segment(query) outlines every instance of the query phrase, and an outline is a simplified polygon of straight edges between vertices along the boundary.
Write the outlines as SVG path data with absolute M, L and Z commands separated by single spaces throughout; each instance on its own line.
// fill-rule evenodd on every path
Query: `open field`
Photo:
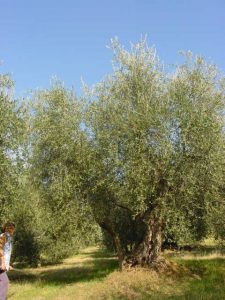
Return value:
M 168 299 L 172 300 L 179 299 L 202 300 L 204 299 L 221 300 L 225 299 L 225 257 L 219 253 L 189 253 L 184 252 L 179 254 L 172 252 L 167 252 L 166 256 L 184 266 L 169 273 L 159 274 L 155 272 L 144 269 L 138 269 L 130 271 L 118 272 L 117 268 L 118 266 L 116 258 L 108 252 L 97 248 L 89 248 L 82 251 L 80 254 L 65 260 L 62 264 L 51 266 L 18 270 L 12 271 L 9 275 L 11 281 L 8 300 L 68 300 L 91 299 Z

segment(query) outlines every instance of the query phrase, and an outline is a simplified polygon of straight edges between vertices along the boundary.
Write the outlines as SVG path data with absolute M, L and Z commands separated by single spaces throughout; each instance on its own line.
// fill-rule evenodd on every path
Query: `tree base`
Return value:
M 147 263 L 143 260 L 142 262 L 140 261 L 138 261 L 138 259 L 134 257 L 126 257 L 123 262 L 122 264 L 122 268 L 127 270 L 141 267 L 151 269 L 157 272 L 161 273 L 176 274 L 180 273 L 181 266 L 178 264 L 174 262 L 168 260 L 162 257 L 158 258 L 158 260 Z

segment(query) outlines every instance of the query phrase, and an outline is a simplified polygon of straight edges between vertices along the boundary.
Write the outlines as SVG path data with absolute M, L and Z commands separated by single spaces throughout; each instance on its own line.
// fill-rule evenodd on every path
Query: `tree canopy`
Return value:
M 2 206 L 2 220 L 9 215 L 5 210 L 7 200 L 14 203 L 14 215 L 20 222 L 21 228 L 18 234 L 18 241 L 29 240 L 33 255 L 37 261 L 40 257 L 51 257 L 51 261 L 58 260 L 82 246 L 100 239 L 99 225 L 107 235 L 117 252 L 121 267 L 128 264 L 133 266 L 139 264 L 157 267 L 161 261 L 160 255 L 163 241 L 171 239 L 179 244 L 190 243 L 201 239 L 211 233 L 224 239 L 225 228 L 222 215 L 225 210 L 224 196 L 225 136 L 224 131 L 225 93 L 225 80 L 214 65 L 210 65 L 200 56 L 194 56 L 189 52 L 184 54 L 184 63 L 168 69 L 161 63 L 154 48 L 149 47 L 144 39 L 133 45 L 129 51 L 122 47 L 117 40 L 113 40 L 111 47 L 113 51 L 113 71 L 92 89 L 85 87 L 82 97 L 78 98 L 73 91 L 68 89 L 59 81 L 55 81 L 50 88 L 33 93 L 30 102 L 30 108 L 22 114 L 22 106 L 16 104 L 10 91 L 12 83 L 6 75 L 0 76 L 0 162 L 1 187 L 0 198 Z M 18 242 L 18 253 L 24 252 L 23 247 L 19 249 Z M 27 158 L 21 163 L 17 162 L 23 157 Z M 30 224 L 28 231 L 25 224 Z M 54 244 L 54 253 L 51 249 Z
M 112 46 L 114 53 L 114 68 L 113 73 L 96 86 L 89 101 L 87 112 L 87 121 L 91 158 L 89 175 L 92 179 L 89 191 L 89 197 L 100 225 L 108 230 L 118 247 L 117 251 L 122 258 L 129 248 L 133 256 L 132 263 L 145 263 L 150 264 L 159 257 L 158 253 L 162 242 L 163 236 L 166 232 L 178 239 L 199 239 L 206 235 L 208 217 L 215 208 L 224 204 L 224 195 L 221 191 L 224 179 L 224 79 L 219 77 L 215 67 L 206 63 L 201 56 L 193 57 L 188 54 L 183 65 L 177 66 L 174 72 L 166 73 L 158 58 L 154 49 L 148 47 L 144 40 L 133 46 L 130 52 L 121 47 L 117 41 L 113 41 Z M 133 232 L 133 241 L 124 241 L 124 235 L 131 227 Z M 125 250 L 121 245 L 125 243 Z

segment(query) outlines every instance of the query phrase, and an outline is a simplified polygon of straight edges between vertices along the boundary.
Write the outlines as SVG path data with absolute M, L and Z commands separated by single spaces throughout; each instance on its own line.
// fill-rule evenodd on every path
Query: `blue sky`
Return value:
M 48 87 L 51 77 L 55 75 L 64 81 L 67 87 L 73 87 L 80 94 L 81 77 L 91 86 L 102 79 L 106 74 L 111 72 L 112 52 L 106 48 L 112 37 L 118 36 L 120 42 L 126 46 L 131 42 L 137 42 L 141 36 L 147 34 L 149 45 L 155 45 L 159 56 L 164 63 L 169 64 L 180 61 L 178 50 L 190 50 L 196 54 L 201 54 L 218 65 L 225 74 L 225 0 L 107 0 L 29 0 L 0 0 L 0 60 L 4 62 L 0 67 L 0 73 L 7 72 L 11 73 L 16 85 L 16 96 L 23 96 L 28 89 L 43 88 Z

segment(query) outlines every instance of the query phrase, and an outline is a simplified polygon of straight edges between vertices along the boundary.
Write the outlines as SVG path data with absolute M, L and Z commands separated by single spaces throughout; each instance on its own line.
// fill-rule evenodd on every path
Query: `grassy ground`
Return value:
M 167 252 L 166 256 L 173 260 L 175 268 L 172 272 L 161 274 L 144 269 L 140 269 L 125 271 L 121 273 L 117 270 L 118 266 L 117 261 L 110 253 L 97 248 L 89 248 L 84 250 L 78 255 L 66 260 L 62 264 L 34 269 L 25 269 L 12 271 L 9 275 L 11 283 L 8 295 L 8 300 L 51 300 L 110 299 L 165 299 L 176 300 L 180 299 L 201 300 L 206 300 L 210 299 L 215 300 L 225 300 L 225 257 L 216 253 L 194 253 L 179 253 Z M 185 267 L 181 267 L 176 268 L 177 264 Z

